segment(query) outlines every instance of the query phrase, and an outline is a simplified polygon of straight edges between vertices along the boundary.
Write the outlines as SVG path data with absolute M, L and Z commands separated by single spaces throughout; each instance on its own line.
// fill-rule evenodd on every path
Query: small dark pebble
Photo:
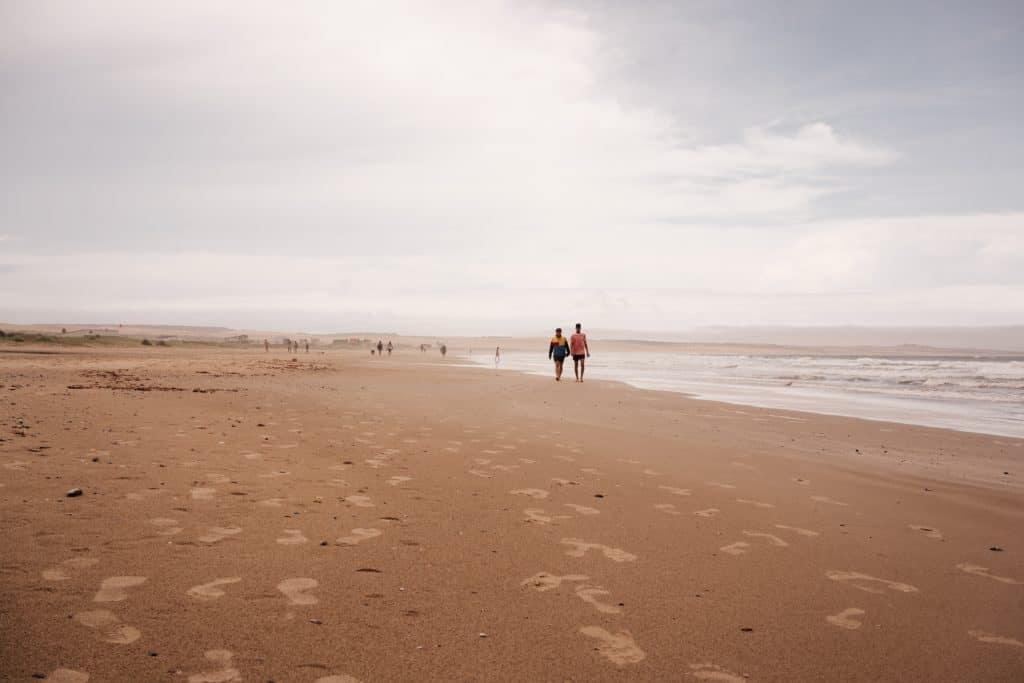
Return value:
M 150 651 L 146 654 L 151 657 L 157 657 L 158 655 L 159 654 L 155 651 Z
M 76 497 L 80 496 L 84 493 L 81 488 L 72 488 L 66 493 L 66 497 Z
M 99 458 L 98 457 L 94 457 L 90 460 L 93 462 L 98 462 L 99 460 Z
M 996 546 L 991 546 L 993 547 L 989 547 L 990 551 L 999 552 L 1003 552 L 1003 548 Z
M 317 625 L 321 625 L 322 621 L 318 619 L 309 619 L 309 623 Z
M 751 632 L 755 629 L 748 627 L 742 627 L 740 630 L 743 632 Z
M 321 541 L 320 544 L 320 546 L 327 546 L 328 544 L 328 542 L 326 541 Z
M 931 489 L 926 487 L 925 489 L 924 487 L 924 491 L 929 492 L 934 491 Z
M 595 494 L 594 497 L 597 498 L 604 498 L 604 495 L 602 494 Z
M 374 568 L 360 568 L 355 571 L 357 572 L 378 573 L 382 573 L 382 570 L 381 570 Z
M 349 460 L 345 460 L 347 461 L 343 461 L 343 464 L 349 465 L 353 464 L 353 462 Z
M 48 677 L 44 674 L 40 673 L 33 673 L 31 677 L 35 679 L 45 679 Z

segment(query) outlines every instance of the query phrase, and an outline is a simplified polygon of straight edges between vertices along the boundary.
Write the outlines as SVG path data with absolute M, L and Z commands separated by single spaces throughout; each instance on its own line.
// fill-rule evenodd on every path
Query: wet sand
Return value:
M 1014 681 L 1024 680 L 1024 440 L 698 401 L 591 379 L 584 384 L 457 366 L 459 361 L 411 350 L 373 361 L 361 352 L 298 353 L 191 348 L 87 349 L 33 355 L 0 346 L 0 527 L 3 549 L 0 601 L 0 680 L 23 681 L 38 673 L 57 681 L 314 682 L 407 680 Z

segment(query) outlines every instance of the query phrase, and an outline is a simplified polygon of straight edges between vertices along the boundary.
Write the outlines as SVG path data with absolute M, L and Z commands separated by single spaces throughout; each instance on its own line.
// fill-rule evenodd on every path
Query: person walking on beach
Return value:
M 569 352 L 569 346 L 568 341 L 562 334 L 562 328 L 558 327 L 555 331 L 555 335 L 551 340 L 549 346 L 549 359 L 554 359 L 555 369 L 555 377 L 556 381 L 560 381 L 563 369 L 564 361 Z
M 269 341 L 266 339 L 264 340 L 265 352 L 269 352 Z
M 378 340 L 378 342 L 376 346 L 377 352 L 378 357 L 383 357 L 383 348 L 384 348 L 382 340 Z
M 497 369 L 500 363 L 501 356 L 500 347 L 496 347 L 495 356 L 495 361 L 494 359 L 496 369 Z
M 389 339 L 389 341 L 386 348 L 387 348 L 388 356 L 390 357 L 394 348 L 393 344 Z
M 574 371 L 576 378 L 576 382 L 583 382 L 585 366 L 585 359 L 590 356 L 589 348 L 587 342 L 586 334 L 581 332 L 581 323 L 576 323 L 575 328 L 575 332 L 570 339 L 570 348 L 574 365 Z

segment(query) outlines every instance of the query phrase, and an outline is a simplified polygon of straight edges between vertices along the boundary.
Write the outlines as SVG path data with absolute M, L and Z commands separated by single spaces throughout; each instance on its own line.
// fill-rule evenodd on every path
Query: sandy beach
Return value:
M 302 353 L 209 347 L 73 348 L 0 346 L 0 526 L 3 551 L 0 599 L 0 680 L 333 683 L 356 681 L 1024 681 L 1024 440 L 702 401 L 590 379 L 583 385 L 502 371 L 461 367 L 458 359 L 401 348 L 391 358 L 371 359 L 363 350 Z

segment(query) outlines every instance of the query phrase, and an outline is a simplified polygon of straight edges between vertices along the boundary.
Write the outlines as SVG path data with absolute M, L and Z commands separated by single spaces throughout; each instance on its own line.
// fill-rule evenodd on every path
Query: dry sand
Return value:
M 409 680 L 1024 681 L 1024 441 L 884 423 L 718 404 L 591 380 L 583 385 L 509 373 L 457 367 L 458 361 L 413 351 L 374 361 L 360 352 L 301 353 L 165 348 L 62 350 L 0 347 L 0 524 L 3 551 L 0 602 L 0 679 L 69 681 L 314 682 Z

